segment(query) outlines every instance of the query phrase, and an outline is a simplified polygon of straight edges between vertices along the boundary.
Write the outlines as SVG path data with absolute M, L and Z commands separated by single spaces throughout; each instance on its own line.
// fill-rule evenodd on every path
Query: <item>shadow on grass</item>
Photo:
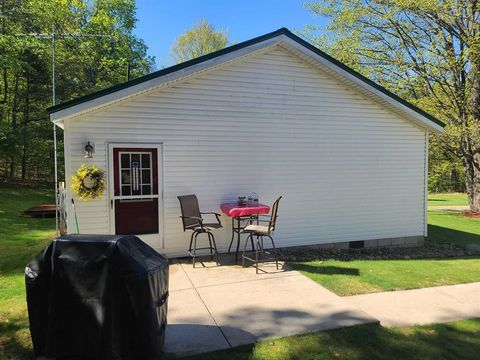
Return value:
M 306 272 L 311 273 L 317 273 L 329 275 L 348 275 L 359 276 L 360 274 L 359 269 L 355 268 L 350 268 L 335 266 L 326 265 L 318 266 L 313 266 L 306 263 L 291 263 L 289 264 L 297 270 Z
M 434 241 L 441 242 L 445 242 L 463 246 L 470 244 L 475 244 L 480 245 L 480 235 L 478 234 L 461 231 L 435 225 L 428 224 L 428 234 L 429 240 Z
M 30 333 L 28 327 L 28 319 L 21 317 L 16 317 L 12 318 L 9 318 L 8 321 L 0 321 L 0 359 L 34 359 L 33 351 L 31 346 Z
M 235 359 L 271 359 L 280 358 L 286 360 L 300 359 L 304 360 L 315 359 L 423 359 L 472 359 L 477 358 L 480 347 L 480 320 L 469 320 L 470 326 L 460 326 L 456 323 L 397 329 L 390 329 L 384 328 L 379 325 L 364 325 L 273 340 L 264 341 L 251 346 L 245 346 L 226 351 L 216 352 L 194 357 L 199 360 L 208 359 L 214 360 Z
M 428 199 L 429 202 L 444 202 L 447 200 L 445 199 Z

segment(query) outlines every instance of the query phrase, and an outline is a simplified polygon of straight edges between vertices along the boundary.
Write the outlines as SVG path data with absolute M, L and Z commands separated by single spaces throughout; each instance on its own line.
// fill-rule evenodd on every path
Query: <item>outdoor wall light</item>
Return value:
M 91 145 L 89 141 L 88 141 L 84 148 L 84 158 L 91 158 L 93 157 L 94 147 L 95 146 Z

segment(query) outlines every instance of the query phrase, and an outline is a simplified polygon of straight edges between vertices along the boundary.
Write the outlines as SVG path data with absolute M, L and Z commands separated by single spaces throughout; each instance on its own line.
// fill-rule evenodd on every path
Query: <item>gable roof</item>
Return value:
M 66 116 L 70 116 L 78 112 L 84 111 L 89 107 L 84 105 L 81 109 L 75 109 L 79 105 L 88 103 L 115 93 L 119 96 L 115 99 L 126 97 L 125 90 L 145 91 L 155 86 L 154 80 L 166 78 L 165 82 L 174 80 L 174 74 L 179 78 L 190 73 L 202 70 L 201 66 L 209 62 L 213 62 L 228 55 L 233 55 L 240 50 L 251 48 L 251 52 L 256 50 L 261 43 L 268 43 L 264 46 L 275 44 L 271 40 L 278 39 L 278 43 L 284 39 L 288 39 L 296 45 L 318 56 L 322 60 L 335 68 L 334 70 L 344 72 L 359 85 L 377 93 L 390 100 L 402 110 L 407 110 L 410 115 L 414 114 L 416 118 L 420 118 L 422 124 L 432 130 L 441 132 L 445 124 L 428 113 L 393 93 L 344 64 L 291 32 L 286 28 L 282 28 L 273 32 L 236 44 L 212 53 L 178 64 L 120 84 L 83 96 L 74 99 L 48 108 L 51 118 L 55 122 Z M 113 97 L 107 98 L 104 103 L 112 103 Z M 66 109 L 70 109 L 66 114 L 62 114 Z M 91 107 L 99 106 L 96 104 Z

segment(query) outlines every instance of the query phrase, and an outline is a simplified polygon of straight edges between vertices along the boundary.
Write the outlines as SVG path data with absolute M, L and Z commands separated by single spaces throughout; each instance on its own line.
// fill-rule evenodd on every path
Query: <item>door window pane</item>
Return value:
M 121 167 L 124 168 L 130 168 L 130 155 L 128 154 L 121 154 Z
M 131 188 L 128 184 L 127 186 L 123 186 L 121 187 L 122 191 L 122 196 L 127 196 L 131 195 Z
M 130 170 L 122 170 L 121 173 L 121 181 L 122 185 L 130 184 L 131 183 Z
M 147 169 L 150 168 L 150 154 L 142 154 L 141 157 L 141 161 L 142 167 L 143 169 Z
M 131 156 L 131 161 L 132 163 L 134 162 L 138 162 L 136 163 L 140 164 L 140 154 L 136 154 L 132 153 Z
M 151 174 L 150 170 L 142 170 L 142 184 L 150 184 L 151 182 L 150 174 Z
M 142 188 L 142 195 L 151 195 L 151 185 L 143 185 Z

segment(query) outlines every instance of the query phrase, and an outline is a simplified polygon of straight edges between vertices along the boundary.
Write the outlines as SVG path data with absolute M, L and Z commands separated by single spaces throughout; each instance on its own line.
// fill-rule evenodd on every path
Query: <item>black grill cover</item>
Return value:
M 61 359 L 158 359 L 161 355 L 166 325 L 168 288 L 168 260 L 135 236 L 74 235 L 57 238 L 37 256 L 26 268 L 26 284 L 28 309 L 31 333 L 35 355 Z

